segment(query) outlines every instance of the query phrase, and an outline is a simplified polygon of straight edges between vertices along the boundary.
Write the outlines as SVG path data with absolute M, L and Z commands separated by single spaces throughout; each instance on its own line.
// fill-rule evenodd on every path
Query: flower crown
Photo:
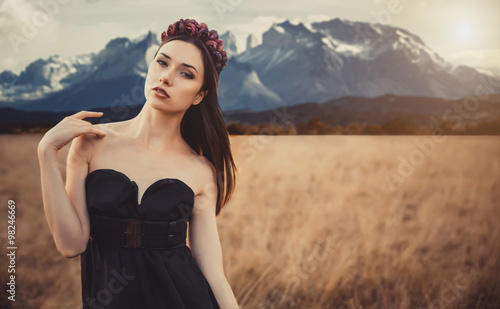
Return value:
M 190 37 L 200 38 L 211 53 L 215 66 L 216 70 L 219 75 L 226 65 L 228 59 L 227 54 L 223 49 L 223 41 L 219 39 L 218 34 L 216 30 L 208 30 L 208 26 L 204 23 L 199 23 L 193 19 L 181 19 L 170 25 L 167 30 L 162 32 L 161 37 L 162 44 L 168 37 L 185 34 Z

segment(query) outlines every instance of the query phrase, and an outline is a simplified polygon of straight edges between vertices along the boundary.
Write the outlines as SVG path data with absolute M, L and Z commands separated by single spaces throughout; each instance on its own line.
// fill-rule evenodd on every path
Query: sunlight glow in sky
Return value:
M 474 34 L 475 29 L 473 29 L 472 25 L 467 23 L 463 23 L 456 26 L 456 33 L 457 39 L 461 40 L 462 41 L 467 41 L 471 39 Z
M 59 0 L 48 1 L 30 0 L 0 0 L 0 71 L 8 69 L 18 73 L 34 60 L 56 54 L 68 56 L 100 51 L 112 39 L 118 37 L 136 38 L 151 30 L 157 33 L 179 18 L 194 18 L 205 22 L 220 33 L 230 30 L 236 35 L 240 50 L 245 49 L 247 36 L 252 33 L 261 41 L 261 35 L 275 22 L 281 22 L 288 19 L 294 24 L 298 21 L 309 22 L 333 19 L 337 17 L 354 21 L 381 23 L 401 27 L 419 36 L 433 50 L 447 60 L 458 63 L 500 68 L 500 40 L 496 29 L 500 29 L 500 0 L 397 0 L 355 0 L 351 1 L 329 0 L 290 1 L 284 0 L 200 0 L 170 1 L 148 0 L 63 0 L 59 6 L 44 7 L 44 3 L 58 3 Z M 21 34 L 31 33 L 16 50 L 10 45 L 9 33 Z M 224 10 L 218 11 L 215 4 L 225 3 Z M 45 10 L 50 16 L 42 18 Z

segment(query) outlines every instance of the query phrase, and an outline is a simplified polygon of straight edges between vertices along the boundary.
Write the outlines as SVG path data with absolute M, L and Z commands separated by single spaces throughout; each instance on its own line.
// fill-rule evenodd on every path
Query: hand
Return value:
M 38 150 L 40 151 L 44 151 L 48 149 L 53 149 L 55 153 L 76 137 L 82 134 L 96 134 L 97 137 L 104 137 L 106 133 L 93 126 L 90 122 L 82 120 L 83 118 L 90 117 L 99 117 L 103 115 L 103 112 L 81 111 L 66 117 L 55 126 L 45 133 L 45 134 L 39 143 Z

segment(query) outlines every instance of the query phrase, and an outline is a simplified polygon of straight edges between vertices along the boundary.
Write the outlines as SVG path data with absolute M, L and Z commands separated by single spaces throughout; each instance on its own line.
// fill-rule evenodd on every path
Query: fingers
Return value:
M 94 127 L 93 127 L 87 132 L 86 133 L 96 134 L 98 138 L 99 137 L 103 137 L 106 136 L 107 133 Z
M 103 131 L 93 125 L 87 121 L 82 121 L 83 118 L 90 117 L 98 117 L 102 116 L 103 112 L 87 111 L 81 111 L 69 116 L 65 117 L 73 122 L 73 125 L 77 127 L 79 132 L 77 135 L 84 134 L 95 134 L 98 138 L 106 136 L 106 132 Z
M 82 119 L 88 117 L 99 117 L 103 115 L 103 112 L 87 111 L 80 111 L 70 116 L 78 119 Z

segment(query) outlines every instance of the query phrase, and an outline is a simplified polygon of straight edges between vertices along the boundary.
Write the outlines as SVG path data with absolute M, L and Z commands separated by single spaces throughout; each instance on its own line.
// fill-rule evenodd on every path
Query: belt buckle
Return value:
M 141 248 L 141 242 L 142 238 L 141 229 L 141 222 L 129 221 L 127 221 L 126 243 L 126 247 L 129 248 Z

